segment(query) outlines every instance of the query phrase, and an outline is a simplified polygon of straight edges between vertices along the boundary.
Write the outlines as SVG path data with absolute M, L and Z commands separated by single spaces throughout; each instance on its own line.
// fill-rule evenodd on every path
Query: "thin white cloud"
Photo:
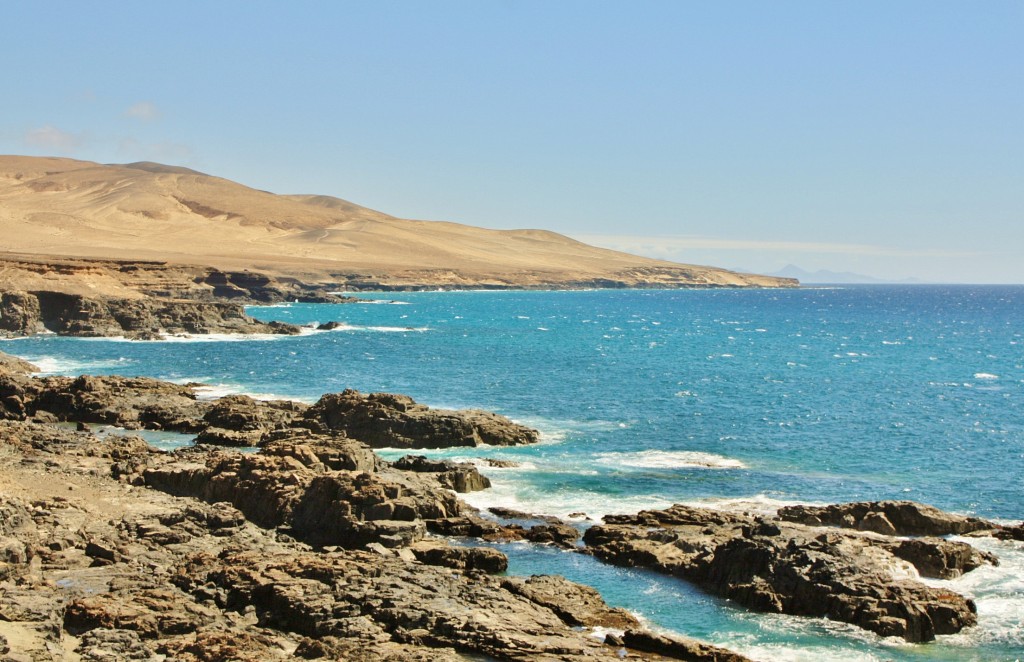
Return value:
M 28 130 L 23 137 L 23 142 L 30 147 L 49 149 L 65 152 L 75 151 L 84 141 L 80 135 L 68 132 L 51 125 L 46 125 Z
M 147 122 L 156 120 L 160 117 L 161 113 L 158 107 L 150 101 L 141 101 L 129 107 L 124 113 L 125 116 Z
M 578 234 L 575 238 L 588 243 L 631 252 L 655 252 L 666 255 L 692 250 L 722 250 L 755 252 L 832 254 L 893 257 L 977 257 L 979 253 L 928 248 L 910 249 L 890 246 L 863 244 L 820 242 L 738 240 L 696 236 L 661 235 Z

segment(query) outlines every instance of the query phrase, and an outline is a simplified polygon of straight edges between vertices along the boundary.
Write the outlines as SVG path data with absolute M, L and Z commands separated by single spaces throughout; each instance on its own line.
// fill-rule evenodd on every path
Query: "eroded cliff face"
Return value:
M 243 304 L 220 301 L 198 301 L 133 298 L 92 297 L 49 291 L 9 291 L 0 293 L 0 334 L 19 336 L 48 332 L 68 336 L 91 337 L 123 337 L 131 339 L 157 339 L 166 335 L 223 333 L 244 334 L 299 334 L 299 327 L 279 322 L 262 323 L 246 315 Z

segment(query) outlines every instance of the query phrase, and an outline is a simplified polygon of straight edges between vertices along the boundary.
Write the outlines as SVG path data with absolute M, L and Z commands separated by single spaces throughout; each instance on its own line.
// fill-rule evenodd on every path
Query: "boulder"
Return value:
M 454 546 L 435 541 L 424 541 L 414 544 L 411 548 L 417 560 L 428 565 L 440 566 L 462 570 L 480 570 L 487 573 L 494 574 L 506 571 L 508 566 L 507 556 L 497 550 L 485 547 L 472 547 Z

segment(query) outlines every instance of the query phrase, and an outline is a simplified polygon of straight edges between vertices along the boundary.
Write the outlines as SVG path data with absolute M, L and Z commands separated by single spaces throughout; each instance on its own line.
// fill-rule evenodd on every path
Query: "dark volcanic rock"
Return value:
M 417 456 L 407 455 L 394 462 L 392 466 L 397 469 L 416 472 L 434 473 L 440 484 L 459 493 L 464 493 L 483 490 L 491 487 L 490 480 L 479 473 L 478 469 L 471 463 L 459 463 L 443 460 L 429 460 L 423 456 Z
M 855 624 L 884 636 L 898 636 L 912 642 L 929 641 L 939 634 L 951 634 L 976 623 L 974 603 L 957 594 L 896 576 L 893 570 L 902 558 L 919 565 L 920 573 L 952 577 L 991 559 L 986 556 L 945 541 L 920 540 L 909 543 L 853 532 L 843 532 L 677 505 L 662 511 L 644 511 L 635 516 L 608 516 L 605 525 L 590 528 L 583 539 L 597 557 L 619 565 L 649 567 L 691 580 L 710 591 L 756 610 L 810 616 L 822 616 Z
M 441 543 L 424 541 L 412 546 L 412 551 L 418 560 L 428 565 L 440 566 L 463 570 L 480 570 L 487 573 L 494 574 L 506 571 L 508 566 L 507 557 L 499 551 L 485 547 L 472 547 L 452 546 Z
M 998 525 L 984 520 L 947 513 L 931 506 L 910 501 L 881 501 L 838 504 L 819 507 L 798 505 L 783 507 L 778 512 L 778 517 L 783 520 L 811 525 L 824 525 L 870 531 L 887 535 L 918 536 L 939 536 L 997 529 Z
M 245 395 L 231 395 L 218 398 L 202 417 L 209 426 L 236 431 L 249 432 L 260 432 L 287 427 L 299 419 L 308 407 L 298 402 L 283 400 L 257 400 Z
M 336 545 L 356 549 L 374 541 L 389 547 L 406 545 L 423 537 L 426 528 L 423 520 L 443 518 L 459 514 L 462 508 L 453 496 L 412 475 L 397 471 L 382 473 L 328 470 L 313 448 L 276 443 L 257 456 L 221 453 L 209 455 L 203 464 L 170 463 L 165 467 L 152 466 L 143 473 L 146 484 L 172 494 L 194 496 L 209 502 L 225 501 L 231 503 L 255 523 L 265 527 L 288 526 L 296 537 L 315 545 Z
M 297 326 L 276 322 L 264 323 L 247 316 L 241 303 L 148 298 L 91 297 L 52 291 L 6 292 L 0 294 L 0 331 L 12 335 L 29 335 L 47 330 L 60 335 L 95 337 L 123 336 L 134 339 L 153 339 L 165 334 L 253 333 L 296 334 L 300 332 Z
M 709 645 L 695 640 L 678 637 L 671 637 L 640 630 L 628 630 L 622 638 L 623 644 L 635 650 L 653 653 L 674 659 L 687 660 L 713 660 L 717 662 L 750 662 L 748 658 L 719 647 Z
M 441 448 L 458 446 L 499 445 L 514 445 L 534 443 L 540 439 L 537 431 L 515 423 L 500 415 L 478 410 L 436 410 L 417 403 L 408 396 L 380 393 L 366 395 L 350 389 L 340 393 L 325 395 L 306 412 L 306 423 L 326 430 L 341 431 L 376 448 L 392 447 L 409 448 Z
M 544 575 L 535 575 L 530 577 L 509 577 L 502 580 L 502 587 L 552 610 L 566 623 L 573 626 L 598 626 L 619 629 L 639 628 L 640 623 L 626 609 L 610 608 L 593 588 L 577 584 L 560 576 Z
M 33 295 L 23 292 L 13 292 L 9 291 L 0 293 L 0 333 L 16 336 L 30 335 L 44 331 L 39 300 Z
M 138 377 L 98 376 L 84 375 L 76 378 L 54 377 L 40 379 L 30 389 L 31 401 L 27 404 L 30 413 L 42 410 L 53 414 L 62 420 L 98 423 L 133 429 L 143 428 L 197 431 L 205 427 L 202 417 L 207 405 L 197 402 L 191 388 L 154 379 Z
M 0 586 L 4 632 L 15 631 L 19 638 L 6 643 L 13 659 L 53 659 L 236 662 L 315 658 L 374 661 L 479 659 L 582 662 L 604 659 L 663 659 L 654 655 L 605 646 L 584 629 L 591 624 L 632 627 L 629 616 L 604 604 L 594 591 L 559 578 L 511 579 L 491 576 L 507 569 L 507 557 L 492 548 L 451 546 L 438 539 L 419 540 L 429 522 L 448 529 L 500 533 L 502 527 L 463 512 L 463 505 L 435 479 L 444 472 L 399 470 L 378 459 L 366 445 L 343 436 L 287 427 L 266 431 L 260 454 L 245 454 L 196 445 L 169 454 L 152 450 L 139 437 L 95 436 L 87 430 L 27 421 L 0 421 L 3 491 L 0 495 Z M 25 377 L 27 402 L 46 391 L 62 413 L 133 420 L 161 390 L 126 380 L 77 383 L 68 399 L 58 396 L 78 379 Z M 211 420 L 239 428 L 264 425 L 245 402 L 240 415 L 227 403 Z M 199 402 L 199 423 L 211 404 Z

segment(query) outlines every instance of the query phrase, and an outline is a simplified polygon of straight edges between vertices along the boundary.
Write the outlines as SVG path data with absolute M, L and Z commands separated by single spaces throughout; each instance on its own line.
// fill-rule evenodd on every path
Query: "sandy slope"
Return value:
M 643 258 L 589 246 L 557 234 L 540 230 L 495 231 L 452 223 L 399 219 L 333 197 L 310 195 L 277 195 L 183 168 L 148 163 L 105 165 L 68 159 L 0 156 L 0 248 L 10 253 L 161 261 L 236 269 L 246 268 L 325 282 L 340 274 L 361 273 L 390 284 L 485 285 L 569 285 L 605 279 L 627 285 L 662 284 L 754 285 L 769 286 L 792 284 L 782 280 Z

